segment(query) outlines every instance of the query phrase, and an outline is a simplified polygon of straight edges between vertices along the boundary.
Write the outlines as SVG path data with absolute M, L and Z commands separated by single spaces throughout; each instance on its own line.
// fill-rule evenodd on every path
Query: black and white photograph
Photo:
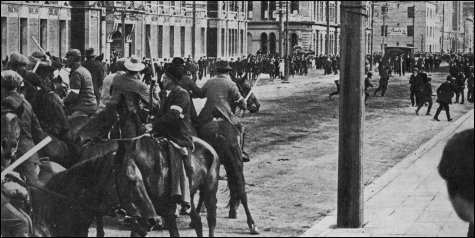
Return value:
M 474 1 L 1 1 L 1 237 L 379 237 L 474 237 Z

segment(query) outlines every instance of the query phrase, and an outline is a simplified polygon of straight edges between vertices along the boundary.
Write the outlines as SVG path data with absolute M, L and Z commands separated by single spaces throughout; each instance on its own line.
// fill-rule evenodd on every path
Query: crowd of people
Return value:
M 234 70 L 227 61 L 210 61 L 202 57 L 197 63 L 177 57 L 167 61 L 159 62 L 135 56 L 111 59 L 111 64 L 102 61 L 102 55 L 96 55 L 93 48 L 89 48 L 82 52 L 76 49 L 69 50 L 63 60 L 37 50 L 29 57 L 16 53 L 9 56 L 2 64 L 1 82 L 2 98 L 2 112 L 16 112 L 22 121 L 16 156 L 4 156 L 4 125 L 2 120 L 2 171 L 9 166 L 17 157 L 25 154 L 47 135 L 44 130 L 47 130 L 37 114 L 50 106 L 36 103 L 39 96 L 50 95 L 60 98 L 69 121 L 82 117 L 90 117 L 91 123 L 98 122 L 105 124 L 96 131 L 90 131 L 85 133 L 96 133 L 101 138 L 107 138 L 117 118 L 119 104 L 123 101 L 137 113 L 134 119 L 137 125 L 157 137 L 164 137 L 185 150 L 184 157 L 171 158 L 182 162 L 187 176 L 180 176 L 180 171 L 173 171 L 173 179 L 177 179 L 179 188 L 174 190 L 177 203 L 181 205 L 184 213 L 190 208 L 190 186 L 184 186 L 194 173 L 190 157 L 193 149 L 192 134 L 192 127 L 199 127 L 217 118 L 222 118 L 230 122 L 241 134 L 241 141 L 238 147 L 244 149 L 244 128 L 238 119 L 233 108 L 247 109 L 246 102 L 230 75 Z M 10 173 L 7 178 L 16 177 L 20 180 L 2 178 L 2 236 L 31 236 L 31 220 L 26 208 L 17 205 L 29 203 L 30 195 L 21 178 L 14 173 Z M 15 170 L 26 177 L 26 182 L 34 184 L 39 183 L 38 178 L 40 160 L 38 154 L 34 153 L 33 158 L 22 164 Z M 208 98 L 206 104 L 198 115 L 193 105 L 192 97 Z M 196 81 L 209 73 L 214 76 L 201 88 L 196 85 Z M 61 76 L 60 71 L 68 71 L 69 85 Z M 246 152 L 242 152 L 244 162 L 250 161 Z M 54 133 L 58 136 L 64 135 L 67 131 Z M 158 80 L 158 87 L 153 87 Z
M 338 55 L 318 56 L 307 54 L 293 54 L 286 59 L 272 54 L 249 55 L 226 61 L 220 59 L 201 57 L 197 62 L 189 58 L 158 59 L 154 58 L 150 59 L 133 56 L 126 58 L 112 57 L 110 61 L 95 53 L 94 49 L 90 48 L 82 52 L 76 49 L 68 51 L 64 60 L 53 56 L 47 52 L 37 51 L 28 57 L 17 53 L 11 55 L 2 62 L 1 84 L 2 94 L 2 111 L 19 111 L 22 122 L 18 152 L 19 157 L 24 154 L 45 137 L 43 124 L 37 117 L 37 113 L 49 113 L 36 100 L 40 91 L 56 94 L 64 105 L 64 111 L 70 120 L 80 117 L 91 117 L 108 123 L 107 130 L 98 132 L 106 139 L 113 124 L 119 102 L 124 99 L 138 112 L 137 123 L 146 128 L 149 132 L 158 136 L 166 137 L 187 151 L 182 159 L 187 176 L 183 180 L 193 177 L 193 168 L 189 158 L 193 148 L 192 139 L 192 127 L 198 127 L 217 117 L 225 119 L 237 128 L 244 139 L 244 129 L 232 108 L 238 107 L 247 110 L 246 102 L 236 83 L 236 79 L 246 78 L 254 81 L 262 74 L 269 74 L 271 81 L 277 78 L 283 79 L 288 63 L 290 76 L 308 74 L 309 68 L 324 70 L 324 75 L 334 75 L 339 73 L 340 59 Z M 374 62 L 380 78 L 378 88 L 372 93 L 375 97 L 380 90 L 382 98 L 386 94 L 390 77 L 394 74 L 405 76 L 406 72 L 413 72 L 409 79 L 411 105 L 416 108 L 416 115 L 427 104 L 426 115 L 430 115 L 433 103 L 432 80 L 427 73 L 438 71 L 442 60 L 449 62 L 449 74 L 444 82 L 437 90 L 437 102 L 439 106 L 433 119 L 439 121 L 438 115 L 445 109 L 448 121 L 452 121 L 449 106 L 455 96 L 455 103 L 465 103 L 465 87 L 468 87 L 466 101 L 473 103 L 474 74 L 473 69 L 473 54 L 432 55 L 428 54 L 417 58 L 403 55 L 390 57 L 374 54 L 366 59 L 365 102 L 369 96 L 369 88 L 374 86 L 371 82 L 373 74 L 370 70 L 370 62 Z M 5 184 L 2 180 L 2 233 L 18 236 L 27 236 L 31 221 L 28 214 L 10 202 L 17 198 L 28 200 L 29 196 L 26 187 L 9 179 Z M 26 181 L 37 183 L 39 158 L 36 153 L 32 158 L 20 166 L 18 171 L 26 177 Z M 190 205 L 187 188 L 182 188 L 177 201 L 186 210 Z M 199 114 L 195 110 L 192 98 L 207 98 L 206 104 Z M 2 172 L 15 158 L 4 158 L 2 145 Z M 196 85 L 196 80 L 201 80 L 207 76 L 212 77 L 201 88 Z M 64 71 L 68 72 L 69 84 L 61 76 Z M 337 79 L 337 91 L 329 95 L 330 98 L 339 93 L 339 83 Z M 242 151 L 244 162 L 249 161 L 248 154 Z M 11 233 L 4 233 L 4 227 Z M 61 130 L 58 135 L 67 133 Z M 158 82 L 158 88 L 153 86 Z M 143 125 L 150 123 L 148 127 Z

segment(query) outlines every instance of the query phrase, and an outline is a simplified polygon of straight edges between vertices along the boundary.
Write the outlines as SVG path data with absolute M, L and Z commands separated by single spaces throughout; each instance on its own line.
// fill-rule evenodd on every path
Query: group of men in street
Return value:
M 105 129 L 113 126 L 109 124 L 117 113 L 117 104 L 124 98 L 127 104 L 136 106 L 138 124 L 151 122 L 150 126 L 145 126 L 151 133 L 168 139 L 187 151 L 186 156 L 182 158 L 171 158 L 182 161 L 188 178 L 194 174 L 190 159 L 193 147 L 191 127 L 203 125 L 219 116 L 236 126 L 242 134 L 244 129 L 231 109 L 234 105 L 246 111 L 246 102 L 228 73 L 234 70 L 225 60 L 213 63 L 216 77 L 211 79 L 200 89 L 196 84 L 195 71 L 189 67 L 193 62 L 175 57 L 170 63 L 166 62 L 157 63 L 148 61 L 135 56 L 111 60 L 112 64 L 106 67 L 99 61 L 92 48 L 82 53 L 77 48 L 67 52 L 64 66 L 58 61 L 59 66 L 54 69 L 51 57 L 36 51 L 30 58 L 20 54 L 11 54 L 4 71 L 2 64 L 1 86 L 2 92 L 2 111 L 7 110 L 16 111 L 20 107 L 24 108 L 19 116 L 22 122 L 18 151 L 18 156 L 25 154 L 44 137 L 44 133 L 29 101 L 24 85 L 36 85 L 31 90 L 44 89 L 48 90 L 56 84 L 64 86 L 65 84 L 55 71 L 69 69 L 69 89 L 63 100 L 65 112 L 72 118 L 83 116 L 108 123 L 99 133 L 106 138 L 108 133 Z M 5 180 L 2 183 L 2 235 L 21 236 L 31 236 L 31 220 L 28 214 L 11 202 L 11 198 L 29 199 L 29 195 L 21 184 Z M 18 171 L 26 176 L 27 180 L 33 183 L 37 182 L 39 158 L 35 153 L 34 158 L 26 161 Z M 185 210 L 190 207 L 189 187 L 176 193 L 177 201 Z M 192 97 L 208 98 L 205 105 L 198 116 L 193 105 Z M 206 59 L 202 58 L 197 65 L 199 75 L 206 75 L 209 66 Z M 147 122 L 147 116 L 143 114 L 142 105 L 152 106 L 152 120 Z M 2 171 L 16 159 L 4 157 L 2 146 Z M 51 70 L 50 74 L 37 74 L 43 69 L 37 66 L 43 64 Z M 159 81 L 160 91 L 149 87 L 155 79 Z M 146 64 L 156 69 L 155 75 L 148 70 Z M 243 151 L 243 161 L 249 161 L 247 154 Z M 147 85 L 145 78 L 151 74 Z M 35 62 L 30 62 L 33 57 Z

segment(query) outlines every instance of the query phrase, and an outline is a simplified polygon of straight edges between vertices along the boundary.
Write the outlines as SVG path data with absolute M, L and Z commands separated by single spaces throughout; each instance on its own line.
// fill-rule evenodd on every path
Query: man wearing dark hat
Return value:
M 413 69 L 413 73 L 410 77 L 409 83 L 410 85 L 410 96 L 412 108 L 413 107 L 418 105 L 418 100 L 417 96 L 419 91 L 423 84 L 421 76 L 418 73 L 418 69 L 416 68 Z
M 206 102 L 198 117 L 199 125 L 203 125 L 211 121 L 218 116 L 225 119 L 238 128 L 241 133 L 241 138 L 244 138 L 244 129 L 241 123 L 239 123 L 237 118 L 232 111 L 230 103 L 236 103 L 242 110 L 246 110 L 246 103 L 237 86 L 231 79 L 229 75 L 229 71 L 233 70 L 227 61 L 219 61 L 216 65 L 217 76 L 207 81 L 203 87 L 203 94 L 198 96 L 207 98 Z M 249 161 L 247 153 L 243 151 L 243 159 L 245 162 Z M 243 140 L 241 144 L 245 144 Z
M 176 72 L 181 70 L 180 66 L 173 63 L 166 69 L 161 81 L 167 94 L 163 100 L 159 111 L 152 123 L 153 131 L 156 136 L 161 136 L 167 138 L 181 147 L 186 149 L 182 157 L 183 163 L 180 162 L 180 157 L 172 156 L 172 179 L 171 183 L 172 195 L 178 196 L 177 203 L 182 204 L 182 211 L 190 207 L 190 198 L 189 183 L 192 179 L 193 175 L 193 168 L 191 162 L 191 155 L 194 146 L 191 131 L 191 123 L 190 116 L 191 100 L 187 91 L 180 86 L 180 79 L 179 77 L 182 72 Z M 183 169 L 183 165 L 189 182 L 182 174 Z
M 2 99 L 1 101 L 2 107 L 5 106 L 21 112 L 20 118 L 22 122 L 21 125 L 20 137 L 17 150 L 20 157 L 27 152 L 43 139 L 43 133 L 38 120 L 30 104 L 18 91 L 20 89 L 23 79 L 17 72 L 10 70 L 6 70 L 1 73 L 1 95 Z M 29 182 L 36 183 L 38 179 L 37 166 L 40 163 L 38 155 L 35 153 L 32 157 L 19 166 L 19 170 L 23 172 Z
M 198 121 L 197 122 L 198 117 L 192 98 L 194 96 L 203 95 L 203 90 L 197 86 L 195 81 L 188 75 L 184 74 L 186 66 L 185 65 L 185 61 L 179 57 L 175 57 L 172 61 L 170 67 L 173 67 L 169 70 L 169 74 L 172 74 L 172 76 L 179 79 L 179 85 L 189 93 L 190 97 L 190 113 L 192 125 L 196 125 Z
M 428 108 L 426 114 L 427 116 L 431 115 L 430 112 L 433 104 L 432 97 L 432 91 L 431 78 L 427 78 L 423 85 L 422 86 L 417 96 L 418 100 L 418 106 L 416 110 L 416 115 L 419 115 L 419 110 L 423 107 L 425 103 L 428 103 Z
M 96 56 L 93 48 L 90 48 L 85 50 L 85 54 L 86 60 L 82 63 L 83 67 L 87 69 L 90 72 L 92 79 L 94 90 L 94 94 L 96 98 L 97 104 L 99 104 L 101 96 L 101 88 L 103 83 L 104 75 L 104 69 L 102 63 L 100 62 L 94 61 Z
M 438 108 L 434 117 L 434 120 L 439 121 L 438 117 L 441 111 L 445 109 L 446 113 L 448 121 L 452 121 L 452 118 L 450 117 L 449 104 L 452 104 L 452 97 L 453 99 L 455 89 L 451 82 L 452 81 L 452 77 L 450 75 L 446 77 L 446 82 L 442 83 L 437 90 L 437 101 L 439 104 L 439 108 Z
M 67 67 L 71 68 L 70 79 L 70 88 L 71 90 L 64 100 L 67 115 L 70 115 L 71 118 L 82 116 L 89 116 L 96 112 L 97 106 L 97 102 L 94 93 L 94 88 L 91 75 L 89 71 L 81 65 L 81 55 L 80 51 L 76 49 L 73 49 L 66 53 L 67 63 Z

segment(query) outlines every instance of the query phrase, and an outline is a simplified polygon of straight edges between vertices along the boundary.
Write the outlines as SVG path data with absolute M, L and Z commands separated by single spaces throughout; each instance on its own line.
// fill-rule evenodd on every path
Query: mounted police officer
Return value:
M 175 156 L 171 158 L 172 162 L 172 195 L 178 196 L 176 202 L 182 205 L 182 212 L 190 207 L 190 187 L 188 182 L 192 180 L 193 174 L 193 169 L 191 159 L 191 155 L 194 146 L 192 138 L 191 129 L 190 111 L 191 107 L 191 100 L 187 91 L 180 86 L 180 77 L 183 76 L 183 68 L 179 65 L 173 63 L 165 70 L 165 73 L 162 77 L 163 86 L 166 91 L 166 95 L 161 104 L 160 109 L 156 117 L 152 123 L 153 129 L 152 131 L 155 136 L 164 137 L 180 147 L 185 149 L 182 158 Z M 183 161 L 184 170 L 189 181 L 187 181 L 185 177 L 181 175 L 180 171 L 183 171 L 181 161 Z
M 20 120 L 21 118 L 21 128 L 17 151 L 19 156 L 21 156 L 27 152 L 43 139 L 43 133 L 38 120 L 31 106 L 25 98 L 18 91 L 21 87 L 23 79 L 19 74 L 11 70 L 6 70 L 1 73 L 1 95 L 2 99 L 1 102 L 2 106 L 6 106 L 11 108 L 16 111 L 21 111 Z M 40 163 L 39 156 L 35 153 L 31 158 L 21 164 L 18 168 L 21 173 L 26 176 L 27 182 L 36 183 L 38 179 L 38 164 Z
M 204 90 L 202 95 L 198 95 L 202 98 L 205 97 L 207 98 L 205 105 L 198 116 L 199 125 L 203 125 L 211 121 L 215 118 L 222 118 L 228 121 L 239 129 L 242 138 L 244 138 L 244 129 L 241 123 L 239 123 L 237 118 L 232 111 L 232 103 L 237 104 L 242 110 L 246 110 L 246 103 L 237 86 L 231 79 L 228 73 L 233 70 L 226 61 L 221 61 L 216 64 L 217 77 L 211 79 L 206 82 L 202 89 Z M 247 153 L 243 151 L 243 161 L 246 162 L 250 160 Z M 245 144 L 243 140 L 241 144 Z
M 67 63 L 67 67 L 71 67 L 70 82 L 70 88 L 71 90 L 64 100 L 64 103 L 66 107 L 66 113 L 72 118 L 82 116 L 89 116 L 96 112 L 97 107 L 97 103 L 96 98 L 94 92 L 94 88 L 93 84 L 92 77 L 89 71 L 81 65 L 81 55 L 80 51 L 76 49 L 73 49 L 66 53 Z

